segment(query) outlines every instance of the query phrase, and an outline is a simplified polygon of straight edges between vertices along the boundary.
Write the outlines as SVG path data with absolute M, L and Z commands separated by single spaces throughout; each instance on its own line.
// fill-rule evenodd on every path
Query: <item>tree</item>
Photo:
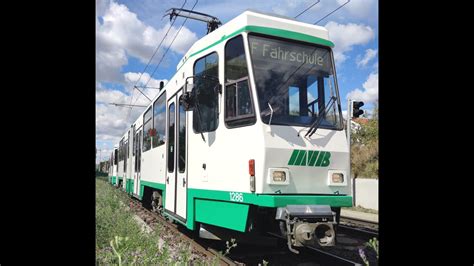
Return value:
M 351 167 L 354 178 L 356 178 L 361 175 L 368 178 L 377 177 L 378 179 L 378 101 L 374 104 L 374 108 L 372 118 L 365 124 L 361 124 L 361 128 L 357 131 L 351 134 Z

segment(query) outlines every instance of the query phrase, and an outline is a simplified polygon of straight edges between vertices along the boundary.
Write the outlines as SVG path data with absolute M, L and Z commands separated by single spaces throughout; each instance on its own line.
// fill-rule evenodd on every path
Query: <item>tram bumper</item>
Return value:
M 291 251 L 295 253 L 300 253 L 292 247 L 294 246 L 335 246 L 335 235 L 334 226 L 336 223 L 336 213 L 332 211 L 330 205 L 288 205 L 285 207 L 281 207 L 277 208 L 276 217 L 275 219 L 280 221 L 280 228 L 283 235 L 286 235 L 288 242 L 288 246 Z

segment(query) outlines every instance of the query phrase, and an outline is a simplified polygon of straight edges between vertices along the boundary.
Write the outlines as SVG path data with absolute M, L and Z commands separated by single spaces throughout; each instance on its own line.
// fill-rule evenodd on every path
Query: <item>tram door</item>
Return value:
M 135 148 L 135 153 L 134 170 L 135 168 L 134 177 L 134 183 L 133 194 L 136 196 L 142 196 L 138 194 L 141 192 L 140 191 L 140 181 L 141 175 L 140 177 L 141 169 L 141 158 L 142 134 L 142 130 L 140 129 L 136 132 L 135 139 L 136 143 Z
M 186 221 L 187 199 L 187 185 L 186 152 L 186 112 L 180 101 L 182 94 L 182 89 L 168 100 L 167 141 L 167 160 L 166 191 L 165 210 L 169 213 L 181 220 Z

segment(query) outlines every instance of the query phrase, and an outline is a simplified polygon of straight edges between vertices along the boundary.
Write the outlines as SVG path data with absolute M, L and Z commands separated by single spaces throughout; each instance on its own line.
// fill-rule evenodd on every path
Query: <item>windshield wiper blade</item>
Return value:
M 310 127 L 308 131 L 305 135 L 305 137 L 309 135 L 310 138 L 313 134 L 314 134 L 321 123 L 323 116 L 323 115 L 327 113 L 327 112 L 332 106 L 335 102 L 336 101 L 336 97 L 334 96 L 332 96 L 329 102 L 329 103 L 324 110 L 324 112 L 319 112 L 319 114 L 316 120 Z

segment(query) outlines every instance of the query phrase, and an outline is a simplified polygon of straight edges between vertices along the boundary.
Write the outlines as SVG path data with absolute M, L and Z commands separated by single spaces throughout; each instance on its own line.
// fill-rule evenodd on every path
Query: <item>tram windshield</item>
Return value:
M 279 125 L 309 126 L 321 115 L 320 128 L 343 130 L 339 97 L 335 81 L 334 69 L 331 50 L 322 46 L 313 45 L 296 41 L 270 37 L 265 37 L 249 33 L 249 47 L 262 121 L 267 124 Z M 331 105 L 331 99 L 336 101 Z

